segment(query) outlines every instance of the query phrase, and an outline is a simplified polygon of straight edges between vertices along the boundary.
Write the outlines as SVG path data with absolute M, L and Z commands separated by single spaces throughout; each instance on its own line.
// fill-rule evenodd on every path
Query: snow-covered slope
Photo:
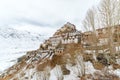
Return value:
M 26 51 L 31 50 L 37 49 L 41 43 L 46 38 L 44 34 L 44 36 L 39 33 L 25 31 L 21 31 L 11 27 L 0 27 L 0 71 L 2 71 L 7 68 L 14 64 L 15 63 L 17 58 L 21 56 L 26 54 Z

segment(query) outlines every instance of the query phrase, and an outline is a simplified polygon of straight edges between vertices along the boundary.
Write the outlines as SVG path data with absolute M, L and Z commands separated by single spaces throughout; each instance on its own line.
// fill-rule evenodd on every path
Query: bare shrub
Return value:
M 76 59 L 76 65 L 78 73 L 78 77 L 86 75 L 85 74 L 85 65 L 83 59 L 83 57 L 81 56 L 77 56 Z

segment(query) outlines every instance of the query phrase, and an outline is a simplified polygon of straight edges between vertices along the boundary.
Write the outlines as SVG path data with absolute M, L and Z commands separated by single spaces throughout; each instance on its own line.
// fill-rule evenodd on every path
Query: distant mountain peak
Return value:
M 3 27 L 1 28 L 0 29 L 0 37 L 7 39 L 13 39 L 11 40 L 15 39 L 19 39 L 23 40 L 21 39 L 26 40 L 41 40 L 41 34 L 37 33 L 35 33 L 27 31 L 22 31 L 12 28 L 7 27 L 9 28 L 6 27 L 6 28 Z

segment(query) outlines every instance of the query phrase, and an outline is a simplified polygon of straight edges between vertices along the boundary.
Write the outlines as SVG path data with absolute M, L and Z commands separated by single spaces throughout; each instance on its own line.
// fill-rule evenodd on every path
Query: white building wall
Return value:
M 66 40 L 65 38 L 65 43 L 63 44 L 67 44 L 68 42 L 67 38 Z
M 78 43 L 78 38 L 75 38 L 74 41 L 74 43 Z
M 68 43 L 71 43 L 71 39 L 68 39 Z
M 74 43 L 74 39 L 72 37 L 71 42 L 72 43 Z
M 73 41 L 71 37 L 70 42 L 71 44 Z
M 62 43 L 63 44 L 68 44 L 68 40 L 66 39 L 64 40 L 63 38 Z
M 66 43 L 65 42 L 64 38 L 63 40 L 62 38 L 62 44 Z
M 99 43 L 102 44 L 107 44 L 108 43 L 108 39 L 106 38 L 102 38 L 104 39 L 99 39 Z
M 55 49 L 55 47 L 53 46 L 49 46 L 48 49 Z

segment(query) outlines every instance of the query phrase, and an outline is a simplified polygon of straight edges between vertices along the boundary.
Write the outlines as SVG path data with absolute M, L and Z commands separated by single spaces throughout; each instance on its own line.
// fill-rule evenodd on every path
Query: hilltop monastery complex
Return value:
M 83 33 L 80 31 L 76 30 L 76 29 L 75 25 L 72 24 L 68 22 L 68 23 L 65 24 L 61 29 L 57 30 L 57 32 L 52 36 L 54 37 L 51 37 L 42 44 L 41 43 L 40 49 L 45 50 L 53 50 L 61 52 L 63 51 L 64 47 L 60 47 L 60 45 L 71 44 L 79 44 L 83 46 L 84 47 L 94 46 L 95 44 L 96 43 L 98 47 L 99 46 L 103 46 L 108 45 L 109 41 L 109 36 L 112 36 L 112 40 L 115 44 L 116 43 L 120 40 L 119 39 L 120 36 L 118 36 L 120 28 L 119 24 L 118 26 L 107 28 L 109 27 L 104 28 L 96 29 L 96 38 L 95 37 L 94 33 L 91 31 L 83 32 Z M 110 34 L 109 32 L 110 30 L 112 35 L 108 35 Z M 98 39 L 96 40 L 94 39 Z M 96 42 L 94 41 L 98 41 Z

